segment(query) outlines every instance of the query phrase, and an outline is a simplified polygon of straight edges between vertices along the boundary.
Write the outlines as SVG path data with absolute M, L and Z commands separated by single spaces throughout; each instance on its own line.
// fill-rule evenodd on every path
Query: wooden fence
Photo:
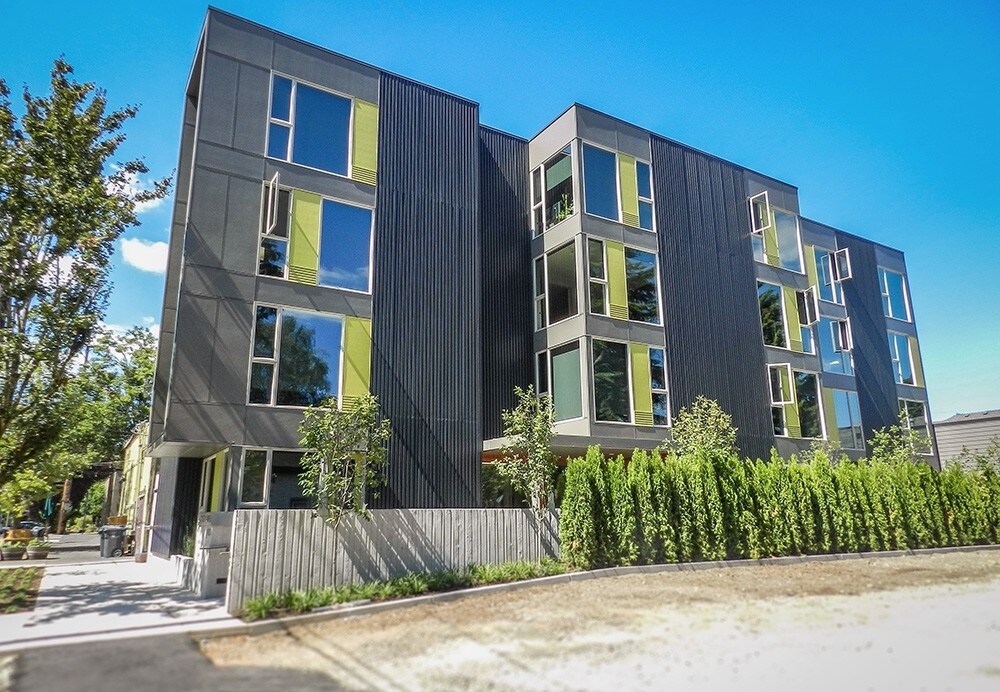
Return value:
M 416 509 L 412 510 L 374 510 L 372 522 L 347 517 L 340 528 L 337 585 L 395 578 L 410 573 L 462 568 L 470 564 L 495 564 L 538 559 L 535 521 L 530 509 Z M 333 586 L 333 530 L 310 510 L 236 510 L 233 520 L 226 602 L 228 612 L 238 614 L 247 600 L 274 592 Z M 542 528 L 542 554 L 554 558 L 559 556 L 558 512 L 550 512 Z

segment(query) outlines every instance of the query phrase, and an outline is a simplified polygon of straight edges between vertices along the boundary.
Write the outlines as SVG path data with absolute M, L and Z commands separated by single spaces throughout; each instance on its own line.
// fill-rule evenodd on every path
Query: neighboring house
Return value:
M 580 454 L 592 443 L 614 452 L 654 447 L 669 435 L 669 420 L 701 394 L 717 400 L 733 416 L 742 452 L 754 456 L 802 451 L 816 440 L 832 440 L 857 457 L 874 430 L 894 423 L 903 405 L 912 425 L 926 428 L 929 414 L 903 253 L 800 216 L 796 188 L 575 103 L 529 140 L 481 125 L 478 104 L 218 11 L 209 10 L 188 83 L 150 432 L 151 454 L 161 462 L 152 551 L 177 553 L 201 510 L 306 507 L 297 479 L 301 451 L 297 429 L 303 408 L 333 394 L 344 407 L 367 390 L 376 394 L 393 426 L 387 483 L 377 502 L 386 507 L 481 507 L 483 463 L 494 458 L 502 442 L 501 411 L 514 405 L 513 388 L 533 384 L 553 397 L 556 414 L 554 449 L 563 456 Z
M 971 413 L 961 413 L 934 423 L 938 455 L 942 463 L 946 464 L 955 460 L 966 450 L 972 455 L 985 452 L 993 440 L 1000 442 L 1000 409 Z
M 149 545 L 148 529 L 155 492 L 156 472 L 156 461 L 148 454 L 148 423 L 144 423 L 137 427 L 126 443 L 123 452 L 123 466 L 117 477 L 120 491 L 116 514 L 127 516 L 127 525 L 133 529 L 136 539 L 135 554 L 148 551 Z

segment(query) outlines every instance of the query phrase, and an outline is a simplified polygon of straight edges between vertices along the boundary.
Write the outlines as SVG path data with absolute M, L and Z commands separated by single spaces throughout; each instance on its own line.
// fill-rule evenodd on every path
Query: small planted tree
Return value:
M 317 512 L 334 531 L 334 587 L 336 587 L 339 532 L 343 520 L 348 514 L 371 520 L 371 514 L 367 504 L 369 493 L 383 484 L 387 457 L 387 443 L 391 435 L 391 422 L 379 416 L 377 396 L 369 394 L 358 398 L 350 408 L 338 409 L 336 400 L 332 398 L 324 400 L 320 406 L 306 408 L 299 429 L 303 446 L 310 450 L 304 454 L 301 462 L 303 470 L 299 477 L 299 484 L 304 494 L 315 499 Z
M 533 511 L 536 525 L 537 556 L 540 562 L 542 555 L 542 527 L 548 506 L 548 493 L 557 469 L 550 446 L 554 422 L 554 412 L 549 395 L 536 396 L 533 386 L 529 385 L 527 389 L 515 387 L 516 405 L 512 410 L 503 410 L 504 435 L 508 442 L 502 450 L 502 458 L 496 462 L 497 471 L 512 484 L 513 488 L 527 497 Z
M 727 457 L 738 454 L 736 443 L 737 430 L 733 425 L 732 417 L 722 409 L 717 402 L 699 395 L 690 406 L 682 408 L 673 422 L 672 438 L 664 441 L 664 447 L 674 450 L 680 456 L 692 455 L 701 452 L 709 454 L 712 458 Z

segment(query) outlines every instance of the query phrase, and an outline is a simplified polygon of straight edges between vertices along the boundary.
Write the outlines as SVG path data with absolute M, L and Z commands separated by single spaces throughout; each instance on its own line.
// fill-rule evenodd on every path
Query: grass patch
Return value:
M 0 569 L 0 613 L 5 614 L 27 611 L 34 609 L 43 572 L 43 568 L 35 567 L 25 567 L 23 568 Z
M 337 589 L 329 588 L 301 590 L 270 594 L 248 600 L 244 605 L 241 616 L 246 622 L 285 615 L 305 613 L 321 607 L 361 600 L 382 601 L 412 597 L 428 593 L 440 592 L 485 585 L 511 582 L 565 573 L 566 569 L 561 562 L 544 559 L 540 564 L 532 562 L 514 562 L 497 565 L 472 565 L 462 570 L 451 570 L 426 574 L 416 573 L 386 581 L 347 585 Z

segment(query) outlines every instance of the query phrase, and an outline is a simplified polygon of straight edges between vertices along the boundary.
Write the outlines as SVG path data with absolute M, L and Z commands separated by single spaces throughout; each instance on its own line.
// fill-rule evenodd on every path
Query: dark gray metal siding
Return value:
M 501 411 L 515 406 L 514 386 L 524 387 L 533 382 L 531 291 L 531 244 L 527 211 L 529 206 L 527 144 L 524 140 L 492 129 L 480 128 L 480 165 L 481 177 L 480 218 L 482 250 L 482 344 L 483 435 L 488 440 L 502 435 Z
M 837 232 L 837 248 L 849 248 L 853 277 L 843 283 L 845 301 L 854 339 L 854 360 L 860 409 L 865 440 L 870 440 L 875 430 L 895 424 L 898 419 L 898 403 L 892 363 L 888 347 L 886 323 L 882 306 L 874 244 L 850 234 Z
M 479 217 L 479 133 L 478 105 L 398 77 L 383 73 L 380 85 L 379 148 L 374 271 L 372 388 L 392 424 L 387 487 L 383 488 L 377 504 L 388 507 L 471 507 L 480 505 L 481 397 L 481 299 Z
M 741 452 L 752 457 L 765 457 L 774 443 L 766 381 L 766 362 L 761 332 L 752 253 L 748 235 L 744 170 L 655 136 L 651 138 L 651 148 L 666 339 L 666 351 L 672 415 L 701 395 L 714 399 L 733 417 Z

